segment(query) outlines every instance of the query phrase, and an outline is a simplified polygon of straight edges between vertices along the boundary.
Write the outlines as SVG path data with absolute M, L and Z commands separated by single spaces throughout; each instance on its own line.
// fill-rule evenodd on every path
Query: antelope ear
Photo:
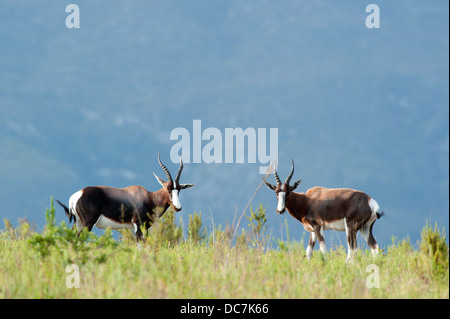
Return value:
M 166 185 L 164 185 L 166 182 L 160 178 L 154 173 L 153 173 L 155 177 L 159 183 L 160 185 L 164 187 Z
M 299 185 L 301 183 L 302 179 L 300 178 L 299 180 L 294 183 L 291 189 L 291 191 L 295 190 Z
M 271 190 L 275 191 L 276 188 L 277 187 L 269 183 L 264 181 L 265 185 Z
M 194 186 L 194 184 L 180 184 L 180 189 L 186 189 L 190 188 Z

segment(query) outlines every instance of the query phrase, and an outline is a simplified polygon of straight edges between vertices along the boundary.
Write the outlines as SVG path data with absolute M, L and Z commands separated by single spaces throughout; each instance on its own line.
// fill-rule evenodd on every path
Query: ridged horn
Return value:
M 158 152 L 158 160 L 159 164 L 166 174 L 168 181 L 173 182 L 171 175 L 169 171 L 162 163 L 160 159 L 160 155 Z
M 275 169 L 274 175 L 275 179 L 277 183 L 277 184 L 281 184 L 281 181 L 278 175 L 276 170 Z
M 292 168 L 290 173 L 286 179 L 285 183 L 289 185 L 289 184 L 294 172 L 294 162 L 292 158 Z
M 181 175 L 181 173 L 183 169 L 183 164 L 181 154 L 180 156 L 180 164 L 177 175 L 175 181 L 175 183 L 179 184 L 179 180 Z

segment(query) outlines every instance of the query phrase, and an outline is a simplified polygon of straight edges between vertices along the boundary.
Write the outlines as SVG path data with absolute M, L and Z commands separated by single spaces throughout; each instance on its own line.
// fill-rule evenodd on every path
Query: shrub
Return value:
M 209 240 L 209 244 L 213 246 L 223 246 L 221 245 L 231 246 L 233 241 L 232 238 L 233 238 L 234 228 L 236 228 L 231 225 L 226 220 L 225 227 L 224 229 L 221 224 L 217 226 L 216 225 L 211 233 L 215 236 L 210 236 Z
M 158 247 L 162 245 L 167 245 L 171 246 L 175 245 L 179 243 L 183 236 L 183 232 L 182 225 L 178 226 L 175 221 L 175 214 L 172 208 L 169 208 L 164 214 L 164 215 L 154 221 L 150 229 L 149 230 L 149 234 L 146 240 L 146 242 L 152 246 Z
M 202 224 L 201 213 L 197 214 L 198 213 L 194 212 L 194 215 L 189 214 L 188 233 L 188 240 L 195 244 L 199 243 L 205 240 L 206 236 L 206 230 L 203 226 Z
M 248 226 L 251 230 L 252 242 L 252 246 L 260 249 L 264 249 L 267 245 L 271 236 L 265 234 L 268 226 L 267 225 L 266 209 L 264 208 L 262 204 L 260 204 L 255 212 L 250 205 L 250 217 L 245 216 L 249 222 Z
M 112 231 L 108 228 L 102 236 L 97 236 L 85 228 L 80 233 L 76 228 L 70 229 L 64 221 L 56 226 L 55 211 L 53 199 L 51 197 L 50 208 L 46 208 L 46 224 L 42 233 L 35 232 L 28 238 L 28 244 L 42 257 L 46 257 L 53 253 L 60 254 L 71 261 L 77 260 L 84 264 L 90 257 L 97 261 L 103 262 L 106 258 L 104 254 L 97 256 L 96 252 L 98 248 L 114 248 L 119 245 L 112 236 Z
M 432 227 L 427 222 L 422 230 L 421 234 L 420 251 L 432 260 L 433 268 L 436 274 L 442 274 L 448 272 L 449 264 L 449 249 L 446 240 L 445 229 L 442 230 L 442 236 L 436 222 L 435 226 L 433 231 Z
M 19 226 L 16 228 L 13 227 L 11 223 L 8 219 L 4 218 L 3 220 L 4 222 L 5 228 L 1 233 L 0 235 L 4 238 L 15 239 L 20 239 L 18 240 L 30 238 L 29 237 L 35 232 L 35 229 L 36 225 L 30 225 L 30 224 L 26 218 L 24 219 L 19 218 Z

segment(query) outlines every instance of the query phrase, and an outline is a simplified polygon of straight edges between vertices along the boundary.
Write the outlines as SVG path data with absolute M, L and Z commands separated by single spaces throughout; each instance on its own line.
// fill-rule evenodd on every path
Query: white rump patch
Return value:
M 71 214 L 75 216 L 75 222 L 77 229 L 82 229 L 83 227 L 82 222 L 77 211 L 76 210 L 76 206 L 78 201 L 81 197 L 83 193 L 83 191 L 81 190 L 73 194 L 69 199 L 69 211 Z
M 281 191 L 281 192 L 278 193 L 278 201 L 277 210 L 278 212 L 282 212 L 285 208 L 285 202 L 286 192 Z
M 101 229 L 109 228 L 114 229 L 133 229 L 137 228 L 131 223 L 121 223 L 113 220 L 104 216 L 105 215 L 100 215 L 100 216 L 95 225 L 93 226 L 96 226 Z
M 372 211 L 372 215 L 375 215 L 376 217 L 376 212 L 377 214 L 380 210 L 380 207 L 376 201 L 372 198 L 371 198 L 368 203 Z
M 181 210 L 182 206 L 180 201 L 179 198 L 178 190 L 174 189 L 173 191 L 172 189 L 172 203 L 175 208 L 179 210 Z

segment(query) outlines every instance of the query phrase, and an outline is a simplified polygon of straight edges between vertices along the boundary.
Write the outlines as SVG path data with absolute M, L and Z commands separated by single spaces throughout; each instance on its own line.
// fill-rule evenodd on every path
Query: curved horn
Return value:
M 159 164 L 161 167 L 165 172 L 168 179 L 168 182 L 173 182 L 171 175 L 169 171 L 162 163 L 160 159 L 160 155 L 158 152 L 158 160 Z
M 180 156 L 180 164 L 179 168 L 175 181 L 175 183 L 179 184 L 179 179 L 181 175 L 181 173 L 183 169 L 183 164 L 181 154 Z
M 292 167 L 291 171 L 286 179 L 285 183 L 289 185 L 289 184 L 294 172 L 294 162 L 292 158 Z
M 275 169 L 274 175 L 275 179 L 277 183 L 277 184 L 281 184 L 281 182 L 276 170 Z

